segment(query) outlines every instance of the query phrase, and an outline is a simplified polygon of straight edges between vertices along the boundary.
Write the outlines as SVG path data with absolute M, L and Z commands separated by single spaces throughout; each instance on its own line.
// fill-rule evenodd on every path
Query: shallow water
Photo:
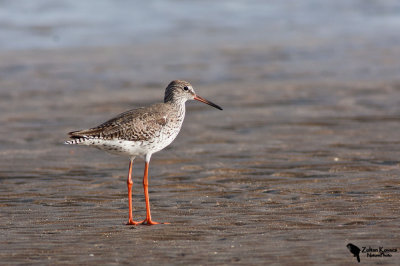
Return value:
M 332 264 L 347 265 L 355 260 L 345 246 L 350 242 L 358 246 L 399 248 L 400 152 L 400 88 L 397 38 L 390 30 L 396 17 L 383 5 L 395 5 L 390 1 L 384 1 L 374 23 L 387 26 L 384 31 L 362 31 L 344 42 L 336 39 L 334 33 L 299 36 L 296 42 L 278 42 L 279 38 L 292 40 L 293 36 L 282 31 L 275 42 L 266 37 L 259 37 L 257 42 L 227 42 L 212 38 L 208 44 L 186 41 L 178 46 L 155 42 L 127 44 L 122 41 L 104 46 L 80 48 L 71 44 L 51 50 L 11 50 L 0 52 L 0 156 L 0 224 L 1 236 L 0 261 L 6 264 L 183 264 L 291 264 Z M 129 160 L 85 147 L 71 147 L 62 144 L 68 131 L 93 126 L 125 110 L 159 101 L 163 98 L 163 90 L 169 81 L 178 78 L 191 80 L 198 94 L 222 106 L 224 110 L 220 111 L 197 102 L 187 103 L 187 115 L 181 133 L 171 146 L 153 156 L 150 168 L 150 197 L 153 219 L 170 225 L 130 227 L 124 225 L 127 219 L 126 177 Z M 146 215 L 141 183 L 144 161 L 137 160 L 134 166 L 134 219 L 141 220 Z M 368 258 L 361 253 L 361 261 L 391 265 L 398 261 L 399 253 L 392 253 L 392 257 Z M 244 30 L 234 34 L 225 29 L 227 35 L 240 37 Z M 346 34 L 338 26 L 337 35 Z M 356 6 L 359 1 L 348 1 Z M 161 36 L 161 40 L 174 41 Z

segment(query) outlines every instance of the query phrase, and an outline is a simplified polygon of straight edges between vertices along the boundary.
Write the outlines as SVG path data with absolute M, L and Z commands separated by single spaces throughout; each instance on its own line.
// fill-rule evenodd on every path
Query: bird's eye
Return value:
M 185 90 L 183 91 L 188 91 L 189 89 L 188 85 L 187 87 L 186 85 L 183 89 Z

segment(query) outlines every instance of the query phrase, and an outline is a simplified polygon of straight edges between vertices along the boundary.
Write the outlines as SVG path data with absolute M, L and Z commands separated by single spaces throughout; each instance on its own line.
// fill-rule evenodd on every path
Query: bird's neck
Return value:
M 186 99 L 178 99 L 174 100 L 168 101 L 165 103 L 168 104 L 174 109 L 176 109 L 175 110 L 179 117 L 180 116 L 184 117 L 185 115 L 185 107 Z

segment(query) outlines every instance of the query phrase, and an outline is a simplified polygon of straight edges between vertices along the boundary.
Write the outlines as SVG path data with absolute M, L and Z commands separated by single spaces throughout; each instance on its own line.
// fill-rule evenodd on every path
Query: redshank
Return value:
M 151 216 L 148 189 L 148 173 L 149 165 L 152 154 L 163 149 L 171 143 L 177 136 L 181 128 L 185 115 L 185 102 L 188 100 L 196 100 L 207 104 L 221 110 L 221 107 L 197 95 L 189 82 L 179 80 L 175 80 L 170 83 L 165 90 L 164 103 L 158 103 L 150 106 L 130 110 L 120 114 L 96 127 L 88 129 L 70 132 L 69 135 L 72 140 L 66 141 L 65 144 L 73 144 L 93 146 L 111 153 L 128 156 L 130 158 L 128 176 L 127 180 L 128 194 L 129 216 L 128 225 L 136 225 L 140 224 L 153 225 L 159 223 L 152 220 Z M 140 222 L 133 221 L 132 211 L 132 175 L 133 161 L 138 156 L 143 157 L 145 161 L 145 165 L 143 183 L 146 207 L 146 219 Z

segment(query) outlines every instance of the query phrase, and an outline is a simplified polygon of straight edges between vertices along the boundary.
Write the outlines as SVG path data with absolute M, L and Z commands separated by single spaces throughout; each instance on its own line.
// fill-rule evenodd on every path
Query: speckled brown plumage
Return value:
M 131 141 L 147 141 L 159 135 L 163 127 L 168 126 L 175 126 L 169 124 L 176 124 L 177 120 L 182 118 L 177 117 L 176 112 L 177 107 L 173 104 L 169 103 L 159 103 L 161 104 L 156 104 L 146 107 L 129 110 L 111 119 L 96 127 L 83 130 L 70 132 L 69 135 L 73 138 L 100 138 L 109 140 L 112 139 L 119 139 Z

